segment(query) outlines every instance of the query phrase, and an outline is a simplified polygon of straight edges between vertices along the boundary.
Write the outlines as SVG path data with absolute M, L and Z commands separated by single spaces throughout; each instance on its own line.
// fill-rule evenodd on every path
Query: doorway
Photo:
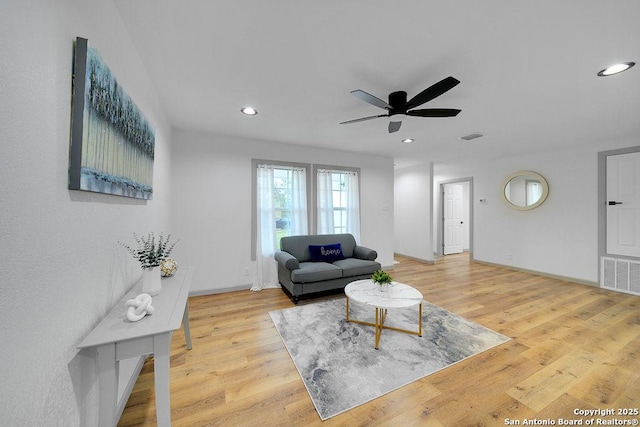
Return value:
M 640 296 L 640 146 L 598 153 L 598 250 L 599 256 L 598 271 L 600 287 Z
M 606 251 L 608 255 L 624 256 L 640 258 L 640 190 L 639 186 L 640 176 L 640 152 L 629 153 L 607 156 L 606 191 L 607 191 L 606 202 Z
M 437 225 L 437 233 L 436 256 L 440 256 L 460 253 L 468 251 L 470 260 L 472 259 L 473 213 L 473 178 L 462 178 L 439 182 Z
M 608 255 L 623 258 L 640 259 L 640 146 L 598 153 L 598 203 L 599 207 L 598 218 L 598 241 L 600 257 Z

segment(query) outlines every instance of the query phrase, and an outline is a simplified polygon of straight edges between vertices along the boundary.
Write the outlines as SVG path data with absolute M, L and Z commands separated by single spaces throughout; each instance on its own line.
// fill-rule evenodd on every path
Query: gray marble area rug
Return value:
M 281 310 L 268 312 L 293 360 L 321 419 L 325 420 L 479 353 L 506 342 L 509 338 L 425 301 L 423 305 L 423 336 L 419 337 L 391 330 L 383 330 L 378 350 L 374 349 L 375 327 L 345 322 L 345 297 Z M 404 309 L 389 309 L 385 325 L 417 331 L 418 306 Z M 374 323 L 375 308 L 350 300 L 350 318 Z

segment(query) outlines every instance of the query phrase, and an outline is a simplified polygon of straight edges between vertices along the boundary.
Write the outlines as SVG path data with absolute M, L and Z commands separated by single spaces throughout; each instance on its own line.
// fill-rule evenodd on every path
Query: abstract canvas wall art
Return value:
M 69 172 L 69 189 L 96 192 L 142 199 L 151 199 L 153 192 L 152 184 L 155 146 L 155 130 L 113 75 L 96 49 L 89 45 L 87 39 L 77 38 L 75 45 L 72 102 L 72 113 Z

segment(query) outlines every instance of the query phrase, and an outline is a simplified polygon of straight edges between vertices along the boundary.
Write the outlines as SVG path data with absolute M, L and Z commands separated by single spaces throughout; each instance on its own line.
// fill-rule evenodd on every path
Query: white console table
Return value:
M 78 348 L 96 348 L 99 380 L 99 426 L 112 427 L 116 425 L 147 355 L 154 354 L 155 401 L 158 426 L 171 426 L 171 420 L 169 371 L 170 365 L 170 343 L 173 332 L 183 323 L 188 350 L 192 348 L 189 328 L 188 297 L 192 274 L 192 267 L 182 267 L 171 278 L 163 278 L 161 292 L 152 298 L 152 305 L 156 312 L 137 322 L 131 322 L 126 318 L 127 308 L 124 303 L 142 293 L 140 280 L 124 298 L 114 306 L 106 316 L 79 345 Z M 125 390 L 119 398 L 120 362 L 132 359 L 139 361 Z

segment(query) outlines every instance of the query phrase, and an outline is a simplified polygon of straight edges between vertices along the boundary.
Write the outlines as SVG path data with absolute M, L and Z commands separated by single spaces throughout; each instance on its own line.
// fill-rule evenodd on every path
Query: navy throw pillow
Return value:
M 341 248 L 341 244 L 337 243 L 338 244 L 322 245 L 309 245 L 309 249 L 311 256 L 312 262 L 326 262 L 331 263 L 337 260 L 345 259 L 344 255 Z

